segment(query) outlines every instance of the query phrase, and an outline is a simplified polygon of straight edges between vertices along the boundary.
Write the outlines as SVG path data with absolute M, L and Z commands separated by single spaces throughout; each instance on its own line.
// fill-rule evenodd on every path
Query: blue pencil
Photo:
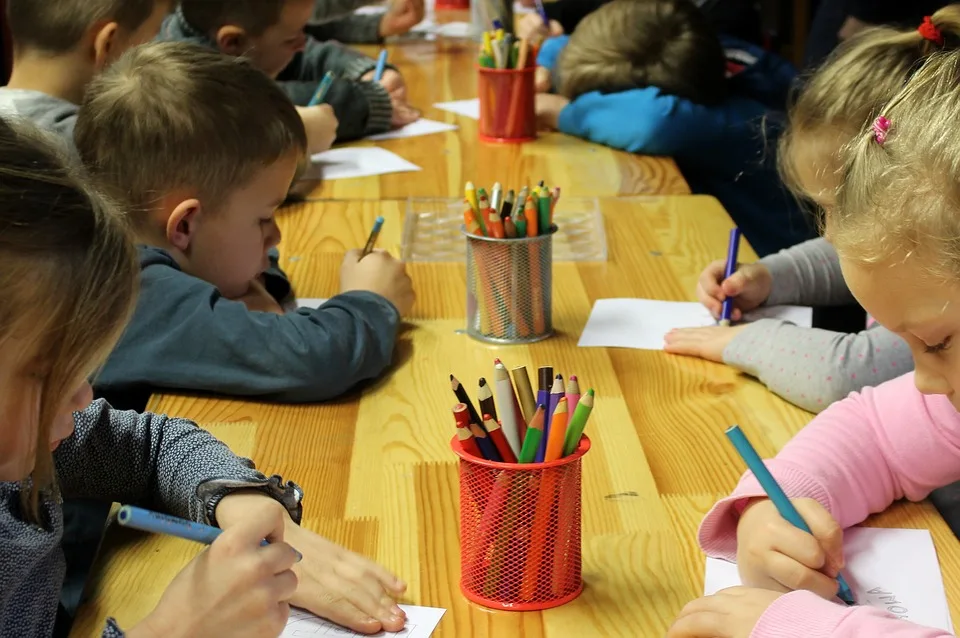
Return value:
M 726 430 L 726 434 L 762 487 L 782 517 L 799 529 L 808 533 L 812 532 L 775 479 L 765 464 L 737 424 Z M 838 574 L 838 597 L 848 605 L 855 605 L 856 601 L 851 589 L 842 574 Z
M 374 248 L 384 222 L 384 218 L 382 216 L 378 216 L 372 229 L 365 246 L 361 255 L 361 259 L 371 253 Z
M 536 8 L 543 22 L 544 26 L 549 26 L 549 20 L 543 4 L 542 0 L 536 0 Z
M 205 544 L 211 544 L 223 531 L 219 528 L 148 510 L 134 506 L 125 505 L 120 508 L 118 515 L 118 522 L 123 526 L 153 533 L 169 535 Z M 268 541 L 264 539 L 260 545 L 269 545 Z M 299 560 L 303 558 L 298 551 Z
M 308 104 L 309 107 L 315 106 L 323 102 L 332 84 L 335 77 L 333 71 L 328 71 L 324 76 L 321 81 L 316 92 Z
M 380 52 L 375 69 L 374 80 L 375 82 L 379 82 L 382 78 L 384 71 L 387 59 L 387 51 L 388 50 L 384 49 Z
M 736 269 L 741 232 L 739 228 L 735 228 L 730 231 L 727 259 L 725 270 L 724 281 L 735 273 Z M 730 324 L 733 307 L 733 298 L 728 297 L 723 300 L 719 324 L 723 326 L 729 326 Z

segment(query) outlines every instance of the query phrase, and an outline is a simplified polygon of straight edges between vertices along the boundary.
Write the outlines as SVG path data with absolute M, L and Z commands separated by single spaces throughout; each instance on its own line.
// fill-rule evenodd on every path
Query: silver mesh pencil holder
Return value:
M 462 230 L 467 242 L 466 260 L 467 282 L 467 334 L 480 341 L 502 344 L 520 344 L 536 342 L 547 338 L 553 334 L 552 317 L 552 241 L 558 227 L 552 226 L 549 232 L 535 237 L 500 239 L 474 235 Z

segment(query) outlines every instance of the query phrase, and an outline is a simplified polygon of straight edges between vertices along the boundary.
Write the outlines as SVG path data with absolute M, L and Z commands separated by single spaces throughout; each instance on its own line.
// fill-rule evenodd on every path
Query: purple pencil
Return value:
M 553 385 L 548 396 L 549 404 L 547 407 L 547 416 L 544 427 L 544 437 L 549 439 L 549 427 L 547 424 L 551 419 L 560 399 L 564 397 L 564 386 L 562 374 L 556 374 Z M 543 462 L 546 455 L 546 443 L 542 438 L 540 450 L 538 448 L 537 462 Z

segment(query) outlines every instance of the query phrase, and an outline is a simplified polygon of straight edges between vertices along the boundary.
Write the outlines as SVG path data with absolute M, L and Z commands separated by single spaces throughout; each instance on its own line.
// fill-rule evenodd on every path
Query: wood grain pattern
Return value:
M 610 244 L 610 261 L 598 264 L 556 264 L 555 288 L 557 336 L 539 344 L 507 348 L 482 345 L 457 332 L 463 327 L 463 265 L 418 264 L 411 269 L 420 297 L 393 371 L 373 386 L 326 405 L 292 406 L 173 395 L 154 398 L 150 408 L 196 419 L 256 461 L 262 470 L 297 480 L 305 490 L 305 524 L 354 549 L 376 557 L 410 582 L 408 603 L 447 607 L 437 638 L 556 638 L 661 636 L 684 604 L 701 593 L 704 559 L 695 541 L 696 528 L 708 508 L 731 489 L 744 468 L 722 434 L 727 425 L 738 421 L 762 454 L 773 455 L 810 417 L 774 396 L 757 383 L 723 366 L 657 352 L 575 347 L 594 299 L 615 296 L 641 296 L 680 300 L 693 299 L 693 281 L 701 265 L 724 253 L 731 221 L 712 198 L 689 196 L 600 200 Z M 597 390 L 597 404 L 587 430 L 594 445 L 583 461 L 583 543 L 585 591 L 579 600 L 543 613 L 492 612 L 467 603 L 459 592 L 458 499 L 457 464 L 448 444 L 454 432 L 447 375 L 453 371 L 472 391 L 478 377 L 491 375 L 495 355 L 509 366 L 550 364 Z M 329 202 L 305 205 L 281 215 L 283 259 L 303 297 L 324 297 L 334 293 L 336 267 L 344 248 L 361 245 L 377 212 L 388 217 L 380 245 L 396 252 L 399 247 L 399 202 Z M 73 636 L 94 637 L 108 613 L 129 626 L 150 610 L 169 580 L 199 547 L 167 538 L 148 538 L 113 528 L 108 533 L 88 603 L 82 608 Z M 871 525 L 930 528 L 934 536 L 955 617 L 960 604 L 960 546 L 930 504 L 901 504 L 867 522 Z M 745 247 L 743 260 L 756 257 Z
M 396 153 L 422 168 L 421 172 L 332 181 L 321 185 L 309 194 L 311 198 L 342 199 L 394 199 L 410 197 L 462 197 L 464 182 L 471 180 L 479 184 L 492 184 L 498 180 L 504 184 L 535 183 L 543 178 L 550 184 L 561 184 L 566 195 L 686 194 L 691 191 L 671 158 L 640 156 L 614 150 L 557 133 L 543 133 L 536 142 L 519 145 L 482 144 L 478 138 L 477 121 L 434 108 L 436 103 L 477 97 L 476 44 L 462 41 L 440 40 L 436 42 L 408 42 L 388 47 L 390 63 L 398 67 L 406 81 L 410 103 L 420 109 L 424 117 L 459 125 L 459 130 L 420 137 L 376 142 L 354 142 L 359 145 L 380 146 Z M 376 58 L 377 47 L 358 47 Z

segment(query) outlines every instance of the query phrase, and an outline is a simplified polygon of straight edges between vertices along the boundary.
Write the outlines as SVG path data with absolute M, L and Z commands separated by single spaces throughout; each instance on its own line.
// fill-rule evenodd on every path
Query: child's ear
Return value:
M 187 252 L 195 236 L 198 219 L 202 209 L 200 201 L 196 199 L 188 199 L 178 203 L 168 218 L 166 226 L 166 237 L 171 246 L 183 253 Z
M 221 53 L 233 56 L 240 56 L 244 55 L 249 47 L 248 37 L 244 29 L 238 26 L 232 25 L 224 25 L 216 32 L 216 42 Z
M 116 22 L 105 22 L 94 26 L 94 35 L 93 39 L 94 55 L 94 60 L 97 72 L 101 72 L 111 61 L 117 57 L 119 24 Z

